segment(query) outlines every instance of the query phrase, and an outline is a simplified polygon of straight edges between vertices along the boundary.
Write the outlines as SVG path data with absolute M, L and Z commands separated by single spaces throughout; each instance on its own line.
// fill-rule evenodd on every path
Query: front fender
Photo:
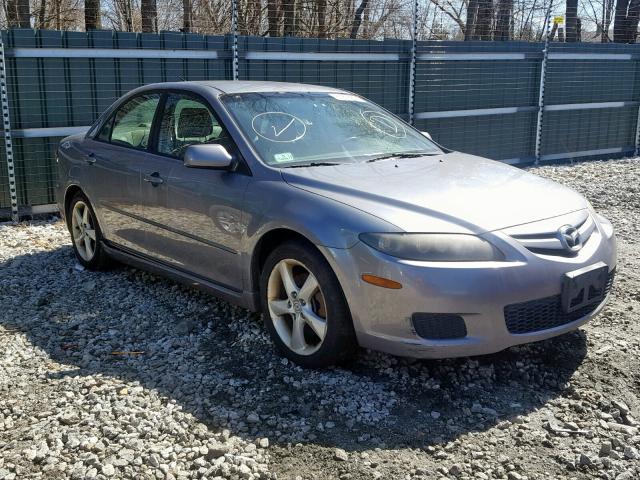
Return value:
M 400 231 L 397 227 L 375 216 L 331 199 L 294 187 L 283 182 L 273 181 L 257 180 L 249 184 L 245 198 L 245 218 L 243 223 L 246 227 L 242 248 L 244 283 L 250 291 L 256 292 L 258 287 L 254 273 L 254 259 L 258 242 L 271 231 L 282 229 L 291 230 L 301 235 L 318 247 L 329 263 L 333 265 L 334 260 L 327 255 L 333 250 L 350 249 L 359 241 L 358 235 L 363 232 L 386 231 Z
M 246 227 L 245 251 L 251 251 L 263 235 L 272 230 L 284 228 L 298 232 L 316 245 L 332 248 L 348 249 L 358 242 L 358 234 L 365 232 L 390 232 L 401 231 L 398 227 L 371 214 L 345 204 L 290 185 L 283 182 L 271 181 L 255 181 L 248 187 L 245 199 Z

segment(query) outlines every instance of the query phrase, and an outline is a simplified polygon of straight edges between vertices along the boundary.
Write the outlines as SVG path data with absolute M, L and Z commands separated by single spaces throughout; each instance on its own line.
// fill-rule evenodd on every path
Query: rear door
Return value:
M 86 155 L 88 181 L 86 185 L 86 192 L 95 208 L 105 237 L 112 242 L 136 250 L 143 248 L 145 227 L 141 214 L 141 167 L 144 163 L 148 150 L 153 121 L 161 99 L 161 93 L 143 93 L 128 100 L 116 110 L 93 139 L 86 139 L 87 150 Z

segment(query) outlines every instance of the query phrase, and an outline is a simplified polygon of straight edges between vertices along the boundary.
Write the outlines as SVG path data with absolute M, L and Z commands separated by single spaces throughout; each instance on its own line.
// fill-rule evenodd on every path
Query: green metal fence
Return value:
M 19 29 L 2 32 L 6 74 L 5 123 L 10 121 L 12 160 L 8 161 L 4 140 L 0 144 L 0 216 L 10 217 L 13 195 L 22 214 L 54 210 L 55 149 L 61 137 L 85 130 L 117 97 L 138 86 L 152 82 L 217 79 L 263 80 L 311 83 L 347 89 L 366 96 L 432 134 L 435 140 L 450 148 L 516 164 L 580 158 L 597 158 L 628 155 L 637 151 L 639 100 L 640 47 L 634 45 L 554 44 L 549 45 L 546 68 L 542 69 L 544 44 L 517 42 L 417 42 L 415 51 L 410 40 L 337 40 L 290 38 L 237 37 L 237 49 L 233 49 L 234 37 L 176 33 L 144 34 L 105 31 L 66 32 Z M 234 73 L 234 51 L 238 68 Z

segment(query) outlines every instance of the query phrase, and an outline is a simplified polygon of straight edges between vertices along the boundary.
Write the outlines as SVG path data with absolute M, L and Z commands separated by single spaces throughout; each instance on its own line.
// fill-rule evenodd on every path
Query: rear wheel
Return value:
M 67 220 L 72 239 L 74 251 L 78 262 L 86 268 L 92 270 L 98 270 L 103 269 L 108 266 L 109 259 L 102 245 L 102 234 L 96 218 L 95 213 L 88 200 L 82 192 L 77 192 L 71 200 L 67 214 Z
M 356 341 L 349 310 L 342 291 L 332 269 L 317 250 L 300 242 L 288 242 L 276 248 L 268 257 L 263 269 L 261 279 L 261 290 L 265 323 L 276 346 L 283 356 L 304 367 L 319 368 L 342 363 L 351 358 L 356 348 Z

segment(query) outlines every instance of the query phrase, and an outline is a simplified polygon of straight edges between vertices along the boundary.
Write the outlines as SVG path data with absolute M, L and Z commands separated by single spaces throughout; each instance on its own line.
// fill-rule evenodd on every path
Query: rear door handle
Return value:
M 97 158 L 95 154 L 92 152 L 88 154 L 87 154 L 85 158 L 85 162 L 90 165 L 92 165 L 96 162 Z
M 144 175 L 143 179 L 146 183 L 147 182 L 152 184 L 150 185 L 157 186 L 161 184 L 165 182 L 164 181 L 160 176 L 158 172 L 152 172 L 154 173 Z

